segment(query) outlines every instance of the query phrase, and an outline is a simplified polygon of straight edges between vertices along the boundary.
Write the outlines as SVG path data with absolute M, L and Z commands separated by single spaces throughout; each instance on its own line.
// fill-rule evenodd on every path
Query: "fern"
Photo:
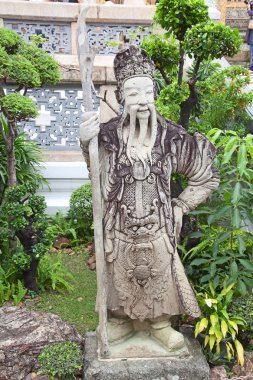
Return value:
M 51 289 L 58 292 L 69 291 L 73 290 L 73 287 L 70 281 L 74 281 L 73 275 L 67 270 L 62 261 L 60 253 L 55 257 L 47 253 L 41 260 L 37 272 L 37 279 L 39 288 L 44 291 L 47 289 Z
M 13 300 L 13 303 L 16 307 L 19 304 L 26 294 L 27 293 L 27 289 L 25 288 L 20 280 L 18 280 L 18 283 L 16 287 L 17 292 L 17 294 L 15 290 L 15 292 L 12 296 Z

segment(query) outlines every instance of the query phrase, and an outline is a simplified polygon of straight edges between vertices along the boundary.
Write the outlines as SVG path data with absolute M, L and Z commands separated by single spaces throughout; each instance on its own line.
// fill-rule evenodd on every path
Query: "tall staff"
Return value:
M 96 259 L 97 283 L 97 305 L 99 309 L 99 326 L 98 330 L 99 348 L 99 356 L 102 358 L 107 357 L 109 353 L 107 327 L 107 308 L 106 304 L 107 298 L 107 284 L 106 267 L 104 253 L 103 230 L 103 217 L 101 195 L 101 190 L 99 164 L 98 143 L 98 139 L 96 135 L 90 142 L 89 147 L 90 166 L 92 189 L 93 212 L 94 226 L 94 232 Z M 83 95 L 84 112 L 89 112 L 93 110 L 92 97 L 92 68 L 95 54 L 89 47 L 88 37 L 86 23 L 86 16 L 88 11 L 92 5 L 96 5 L 96 0 L 88 0 L 82 8 L 80 12 L 77 24 L 77 39 L 78 53 L 81 76 Z

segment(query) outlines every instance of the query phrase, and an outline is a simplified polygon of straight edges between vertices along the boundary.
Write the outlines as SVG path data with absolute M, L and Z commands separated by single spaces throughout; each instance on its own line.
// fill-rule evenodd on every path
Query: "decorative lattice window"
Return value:
M 80 118 L 83 111 L 82 94 L 82 90 L 81 86 L 67 85 L 43 89 L 28 90 L 27 96 L 31 98 L 36 102 L 39 111 L 39 115 L 36 119 L 22 122 L 20 126 L 20 131 L 23 131 L 29 140 L 33 140 L 39 145 L 49 148 L 77 148 L 79 144 L 79 130 Z M 93 101 L 93 109 L 97 111 L 99 104 L 99 100 L 94 94 Z M 12 87 L 8 87 L 6 91 L 10 92 L 14 90 Z
M 4 26 L 15 31 L 22 36 L 26 42 L 30 42 L 31 37 L 35 35 L 41 35 L 48 40 L 41 46 L 47 51 L 51 53 L 60 53 L 71 54 L 72 49 L 71 40 L 71 24 L 69 23 L 42 22 L 38 22 L 19 20 L 5 20 Z
M 131 43 L 136 44 L 141 44 L 143 37 L 149 35 L 151 32 L 149 25 L 143 25 L 138 27 L 131 25 L 109 24 L 91 24 L 91 23 L 87 25 L 87 29 L 89 40 L 90 47 L 94 48 L 97 54 L 106 55 L 111 55 L 116 53 L 123 46 L 123 42 L 125 47 Z

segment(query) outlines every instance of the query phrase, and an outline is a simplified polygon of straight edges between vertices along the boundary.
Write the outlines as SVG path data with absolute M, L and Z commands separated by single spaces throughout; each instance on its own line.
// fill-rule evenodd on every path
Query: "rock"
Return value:
M 93 255 L 87 260 L 87 264 L 90 270 L 95 270 L 96 268 L 96 259 L 95 255 Z
M 86 249 L 89 253 L 94 254 L 95 252 L 95 245 L 96 244 L 92 243 L 88 245 L 87 245 Z
M 90 263 L 89 269 L 91 270 L 95 270 L 96 268 L 96 263 L 92 263 L 91 265 Z
M 87 264 L 90 265 L 94 263 L 95 261 L 96 263 L 96 258 L 94 254 L 93 256 L 92 256 L 87 260 Z
M 25 308 L 21 308 L 7 306 L 0 308 L 0 380 L 24 380 L 29 373 L 34 372 L 38 369 L 37 357 L 42 349 L 48 345 L 56 342 L 70 340 L 82 345 L 82 338 L 73 327 L 64 322 L 56 315 L 47 313 L 31 311 Z
M 243 367 L 238 364 L 234 365 L 233 368 L 233 373 L 236 377 L 243 376 L 247 376 L 249 380 L 251 379 L 249 378 L 253 379 L 253 352 L 246 352 L 245 350 L 244 359 L 245 357 L 245 362 Z
M 57 248 L 64 248 L 69 247 L 71 242 L 70 239 L 64 237 L 59 235 L 56 239 L 54 243 L 54 247 Z
M 211 369 L 211 379 L 214 380 L 228 380 L 227 374 L 225 368 L 222 366 L 218 366 Z

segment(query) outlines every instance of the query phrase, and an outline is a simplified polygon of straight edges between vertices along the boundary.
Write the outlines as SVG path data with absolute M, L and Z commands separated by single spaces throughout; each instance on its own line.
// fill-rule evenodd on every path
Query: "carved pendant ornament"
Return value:
M 104 231 L 105 253 L 107 264 L 108 288 L 107 308 L 113 312 L 120 310 L 133 320 L 153 320 L 165 315 L 170 316 L 185 313 L 194 317 L 199 316 L 200 312 L 193 290 L 187 279 L 176 248 L 178 219 L 202 203 L 219 185 L 219 174 L 212 164 L 212 158 L 215 153 L 215 148 L 205 137 L 198 133 L 191 137 L 181 126 L 163 118 L 157 112 L 154 105 L 155 92 L 153 79 L 154 73 L 154 64 L 142 49 L 131 46 L 117 53 L 114 61 L 115 73 L 118 84 L 116 95 L 118 100 L 124 107 L 123 114 L 100 126 L 99 143 L 100 166 L 104 214 Z M 188 185 L 177 199 L 171 199 L 170 181 L 173 173 L 179 173 L 188 177 Z M 88 153 L 83 145 L 84 154 Z

